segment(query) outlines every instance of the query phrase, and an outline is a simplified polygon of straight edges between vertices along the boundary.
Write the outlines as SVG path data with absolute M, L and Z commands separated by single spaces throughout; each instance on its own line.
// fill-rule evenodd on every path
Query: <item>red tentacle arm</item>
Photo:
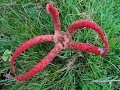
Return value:
M 59 15 L 59 13 L 56 7 L 55 8 L 52 4 L 48 4 L 47 3 L 46 8 L 47 13 L 52 15 L 52 19 L 54 24 L 55 32 L 60 33 L 61 27 Z
M 100 54 L 101 55 L 106 55 L 107 54 L 109 50 L 109 46 L 108 41 L 105 37 L 105 36 L 101 28 L 99 27 L 101 26 L 99 26 L 94 22 L 86 20 L 77 20 L 79 21 L 75 21 L 72 25 L 70 25 L 69 29 L 69 33 L 72 34 L 74 34 L 77 30 L 78 28 L 82 28 L 87 27 L 85 28 L 90 28 L 97 32 L 101 38 L 105 46 L 105 50 L 103 52 L 103 49 L 99 48 Z M 91 47 L 91 49 L 95 49 L 96 48 L 90 45 L 89 46 L 88 44 L 89 48 Z M 78 45 L 80 44 L 76 45 L 76 47 L 81 45 Z M 99 49 L 97 48 L 96 47 L 97 50 L 96 51 Z M 84 43 L 84 45 L 85 45 L 85 44 Z M 79 47 L 78 48 L 79 50 Z M 86 46 L 86 48 L 87 48 L 87 47 Z M 91 51 L 92 50 L 90 50 L 90 51 Z
M 53 40 L 53 36 L 51 35 L 45 35 L 41 36 L 38 36 L 34 38 L 29 40 L 29 41 L 26 42 L 19 46 L 21 47 L 17 48 L 17 49 L 14 53 L 12 57 L 10 62 L 11 66 L 12 69 L 15 76 L 17 80 L 22 81 L 29 79 L 31 77 L 32 77 L 38 72 L 45 68 L 53 59 L 59 52 L 60 54 L 60 52 L 62 49 L 63 48 L 61 44 L 57 44 L 48 54 L 48 55 L 43 58 L 37 65 L 34 66 L 36 67 L 34 67 L 28 72 L 24 75 L 22 76 L 17 76 L 15 72 L 15 68 L 14 65 L 15 61 L 20 54 L 30 47 L 36 44 L 44 42 L 52 42 Z
M 68 48 L 77 50 L 85 52 L 90 52 L 95 54 L 100 55 L 100 53 L 99 48 L 91 44 L 88 44 L 80 42 L 70 42 L 68 46 Z

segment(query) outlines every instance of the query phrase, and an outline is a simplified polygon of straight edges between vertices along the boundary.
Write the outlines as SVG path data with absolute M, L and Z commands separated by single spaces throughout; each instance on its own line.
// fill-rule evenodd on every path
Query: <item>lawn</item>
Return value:
M 82 19 L 91 20 L 96 22 L 103 30 L 109 42 L 110 48 L 109 53 L 105 56 L 100 56 L 89 53 L 82 52 L 68 49 L 64 50 L 57 56 L 55 58 L 46 68 L 30 79 L 26 81 L 22 82 L 16 81 L 14 77 L 10 77 L 4 80 L 0 79 L 0 90 L 120 90 L 120 0 L 0 0 L 0 74 L 11 69 L 10 65 L 10 61 L 11 55 L 16 49 L 19 45 L 33 37 L 40 35 L 50 34 L 54 34 L 54 29 L 52 20 L 50 15 L 46 13 L 45 8 L 47 3 L 51 3 L 58 8 L 60 15 L 61 22 L 61 26 L 63 31 L 67 31 L 70 24 L 77 20 Z M 29 49 L 20 55 L 15 64 L 16 70 L 17 75 L 23 75 L 33 67 L 54 47 L 54 43 L 50 43 L 46 42 L 47 43 L 38 44 Z M 79 29 L 72 38 L 75 41 L 90 43 L 103 48 L 103 44 L 98 34 L 89 29 L 82 29 L 84 30 Z

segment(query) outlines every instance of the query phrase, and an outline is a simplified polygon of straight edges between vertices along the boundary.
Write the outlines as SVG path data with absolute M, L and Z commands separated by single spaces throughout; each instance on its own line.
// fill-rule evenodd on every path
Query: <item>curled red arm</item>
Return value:
M 85 52 L 90 52 L 95 54 L 100 55 L 100 51 L 99 48 L 91 44 L 88 44 L 80 42 L 70 42 L 68 46 L 68 48 L 77 50 Z
M 52 15 L 52 19 L 54 24 L 55 32 L 60 33 L 61 27 L 59 15 L 59 13 L 56 7 L 55 8 L 52 4 L 48 4 L 47 3 L 46 8 L 47 13 Z
M 94 22 L 87 20 L 77 20 L 79 21 L 75 21 L 72 25 L 70 25 L 69 29 L 69 33 L 72 34 L 74 34 L 77 30 L 79 28 L 85 28 L 83 27 L 88 28 L 90 28 L 97 32 L 101 38 L 105 46 L 105 50 L 103 52 L 102 50 L 104 49 L 93 47 L 93 44 L 92 46 L 88 44 L 85 45 L 84 43 L 84 45 L 81 43 L 76 43 L 77 44 L 76 47 L 78 47 L 74 49 L 76 49 L 80 50 L 80 47 L 77 46 L 80 46 L 82 44 L 83 48 L 87 47 L 86 48 L 85 51 L 87 52 L 88 51 L 89 52 L 93 50 L 97 51 L 94 53 L 98 53 L 98 49 L 101 56 L 102 55 L 106 55 L 107 54 L 109 50 L 109 46 L 108 41 L 105 37 L 105 36 L 101 28 L 99 27 L 101 26 L 99 26 Z M 75 45 L 74 43 L 74 45 L 72 44 L 73 45 L 75 48 Z M 92 50 L 89 50 L 90 48 Z M 89 46 L 89 49 L 88 48 Z
M 12 69 L 15 76 L 17 80 L 22 81 L 26 80 L 33 76 L 38 72 L 45 68 L 53 59 L 61 50 L 62 48 L 62 46 L 58 44 L 49 52 L 47 56 L 46 56 L 36 65 L 34 66 L 36 67 L 34 67 L 28 72 L 24 75 L 22 76 L 17 76 L 15 72 L 15 68 L 14 65 L 15 61 L 20 54 L 30 47 L 36 44 L 44 42 L 52 42 L 53 40 L 53 35 L 44 35 L 42 36 L 38 36 L 34 38 L 29 40 L 21 45 L 17 49 L 14 53 L 12 57 L 10 62 L 11 66 Z

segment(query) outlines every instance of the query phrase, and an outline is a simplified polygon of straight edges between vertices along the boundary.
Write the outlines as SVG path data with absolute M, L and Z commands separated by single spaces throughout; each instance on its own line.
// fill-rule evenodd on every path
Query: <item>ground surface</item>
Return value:
M 0 89 L 3 90 L 119 90 L 120 88 L 120 0 L 37 0 L 0 0 L 0 73 L 2 73 L 6 70 L 10 69 L 9 60 L 11 55 L 20 44 L 25 41 L 33 37 L 38 35 L 49 34 L 53 34 L 54 30 L 53 29 L 53 24 L 50 15 L 46 14 L 45 8 L 46 4 L 50 2 L 57 7 L 60 13 L 61 22 L 63 31 L 66 31 L 69 25 L 76 20 L 83 19 L 92 20 L 99 24 L 106 34 L 107 39 L 108 38 L 110 46 L 110 52 L 106 56 L 102 57 L 88 53 L 79 52 L 71 50 L 65 50 L 55 58 L 51 64 L 41 72 L 32 78 L 24 82 L 17 82 L 14 78 L 10 78 L 5 80 L 0 80 Z M 38 62 L 41 58 L 45 56 L 54 45 L 53 43 L 42 43 L 44 44 L 34 46 L 33 48 L 29 49 L 20 56 L 17 61 L 15 65 L 17 70 L 16 69 L 17 74 L 22 75 L 24 74 Z M 96 44 L 94 45 L 98 46 L 103 46 L 101 40 L 96 33 L 88 29 L 83 30 L 79 30 L 74 36 L 72 40 L 79 41 Z

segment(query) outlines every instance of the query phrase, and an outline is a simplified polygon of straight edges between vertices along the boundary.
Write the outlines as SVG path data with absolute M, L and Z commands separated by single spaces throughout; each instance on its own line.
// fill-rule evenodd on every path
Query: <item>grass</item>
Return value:
M 92 20 L 98 23 L 106 34 L 107 39 L 108 37 L 110 47 L 110 51 L 107 55 L 103 57 L 95 55 L 88 53 L 79 52 L 72 50 L 65 50 L 54 59 L 51 64 L 50 64 L 41 72 L 36 75 L 32 78 L 24 82 L 17 82 L 14 78 L 10 78 L 6 80 L 0 80 L 0 86 L 1 90 L 17 90 L 15 89 L 22 90 L 82 90 L 119 90 L 120 86 L 120 29 L 119 31 L 120 25 L 120 0 L 56 0 L 1 0 L 0 3 L 0 56 L 1 60 L 0 65 L 0 73 L 5 70 L 10 69 L 9 60 L 6 61 L 2 60 L 2 57 L 5 51 L 8 50 L 14 52 L 17 47 L 22 43 L 29 39 L 34 37 L 38 35 L 49 34 L 54 34 L 54 29 L 52 21 L 50 15 L 46 14 L 45 7 L 47 3 L 52 2 L 58 9 L 60 13 L 60 17 L 63 31 L 66 31 L 70 24 L 76 20 L 83 19 Z M 24 74 L 44 57 L 54 45 L 53 43 L 42 43 L 44 44 L 36 45 L 29 49 L 20 56 L 17 61 L 15 65 L 17 69 L 17 74 L 22 75 Z M 97 44 L 98 46 L 102 46 L 101 40 L 96 33 L 91 30 L 85 29 L 84 30 L 80 30 L 76 33 L 72 39 L 76 41 L 80 41 L 84 42 Z

